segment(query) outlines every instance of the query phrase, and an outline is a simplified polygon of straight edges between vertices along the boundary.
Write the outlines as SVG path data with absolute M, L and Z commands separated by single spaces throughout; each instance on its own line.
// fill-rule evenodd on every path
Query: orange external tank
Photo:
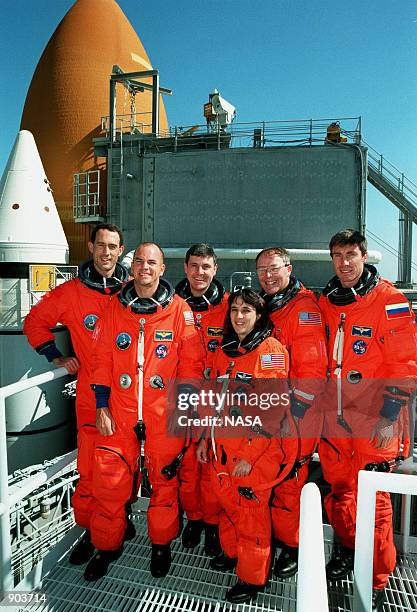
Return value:
M 109 115 L 109 79 L 114 65 L 118 65 L 125 72 L 152 70 L 149 58 L 140 40 L 124 13 L 114 0 L 77 0 L 59 24 L 43 52 L 32 79 L 26 99 L 20 127 L 33 133 L 47 174 L 70 248 L 70 262 L 77 263 L 88 256 L 86 245 L 91 229 L 90 224 L 75 224 L 73 217 L 73 174 L 90 170 L 100 170 L 100 181 L 103 188 L 100 194 L 101 210 L 105 209 L 107 176 L 105 159 L 94 157 L 92 138 L 102 135 L 101 118 Z M 151 91 L 136 93 L 135 104 L 137 113 L 150 113 L 152 106 Z M 131 112 L 130 94 L 121 92 L 122 85 L 117 85 L 117 114 L 127 114 Z M 159 124 L 161 133 L 167 129 L 167 118 L 162 100 L 160 100 Z M 151 114 L 141 115 L 140 122 L 151 124 Z

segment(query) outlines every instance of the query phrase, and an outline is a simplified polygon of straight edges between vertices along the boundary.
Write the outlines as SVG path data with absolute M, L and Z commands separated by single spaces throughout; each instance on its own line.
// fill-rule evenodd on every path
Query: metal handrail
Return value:
M 73 450 L 64 455 L 55 463 L 46 467 L 42 470 L 14 484 L 9 487 L 9 498 L 8 502 L 10 507 L 15 505 L 24 499 L 28 495 L 56 476 L 61 471 L 76 460 L 77 456 L 77 450 Z
M 304 143 L 309 144 L 318 143 L 322 144 L 326 139 L 328 126 L 332 123 L 339 122 L 341 126 L 341 132 L 350 142 L 359 143 L 361 139 L 361 122 L 360 117 L 343 117 L 337 118 L 302 119 L 290 120 L 259 121 L 232 123 L 224 131 L 220 129 L 208 132 L 206 124 L 186 126 L 172 126 L 165 130 L 160 129 L 157 140 L 163 138 L 187 138 L 192 141 L 197 136 L 210 135 L 216 138 L 229 135 L 231 140 L 247 138 L 253 140 L 255 130 L 260 130 L 261 137 L 260 142 L 262 147 L 269 143 L 274 144 Z M 127 118 L 131 119 L 131 115 L 117 115 L 118 131 L 126 133 L 132 133 L 131 121 L 127 122 Z M 144 136 L 155 138 L 151 131 L 151 126 L 143 123 L 139 123 L 134 127 L 141 130 Z M 102 127 L 107 138 L 109 135 L 109 126 L 108 117 L 102 117 Z M 280 137 L 284 140 L 275 140 L 274 137 Z
M 356 524 L 354 575 L 354 591 L 353 612 L 368 612 L 371 608 L 374 547 L 374 539 L 376 496 L 377 491 L 404 494 L 412 494 L 417 495 L 417 479 L 415 475 L 407 474 L 372 472 L 360 470 L 358 481 L 358 494 Z
M 403 172 L 386 159 L 386 158 L 372 147 L 364 140 L 362 139 L 360 143 L 368 148 L 368 165 L 383 178 L 390 183 L 391 186 L 413 203 L 413 205 L 417 207 L 417 184 L 406 177 Z
M 297 612 L 311 612 L 313 601 L 315 610 L 322 612 L 329 612 L 326 576 L 321 500 L 319 489 L 316 484 L 311 482 L 304 485 L 301 494 L 300 513 L 299 548 L 297 589 Z
M 55 370 L 45 372 L 39 375 L 22 380 L 0 388 L 0 509 L 3 509 L 0 513 L 0 593 L 10 591 L 13 587 L 13 581 L 11 559 L 10 509 L 11 499 L 9 495 L 8 476 L 7 439 L 5 409 L 5 402 L 6 398 L 20 392 L 68 375 L 67 369 L 62 367 Z M 36 489 L 39 485 L 38 479 L 34 478 L 30 486 L 25 487 L 25 493 L 26 495 Z

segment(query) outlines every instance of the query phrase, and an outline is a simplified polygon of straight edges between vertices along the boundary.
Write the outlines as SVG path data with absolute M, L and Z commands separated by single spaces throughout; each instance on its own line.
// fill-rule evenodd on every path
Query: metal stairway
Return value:
M 412 241 L 413 223 L 417 223 L 417 185 L 405 177 L 404 173 L 401 172 L 367 143 L 362 140 L 362 145 L 368 148 L 367 155 L 368 160 L 367 167 L 367 180 L 399 209 L 399 255 L 398 280 L 406 286 L 410 286 L 411 280 L 412 256 Z
M 362 140 L 362 144 L 366 146 L 368 150 L 368 180 L 374 186 L 400 210 L 411 215 L 414 223 L 417 223 L 417 185 L 405 177 L 404 173 L 402 173 L 367 143 Z

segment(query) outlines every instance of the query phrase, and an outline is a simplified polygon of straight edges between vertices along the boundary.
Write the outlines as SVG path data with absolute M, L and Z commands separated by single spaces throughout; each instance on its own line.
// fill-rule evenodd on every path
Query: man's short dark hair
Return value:
M 123 246 L 123 234 L 120 228 L 113 224 L 105 223 L 98 223 L 93 229 L 91 233 L 90 241 L 94 244 L 96 237 L 97 233 L 101 230 L 105 230 L 119 234 L 119 246 Z
M 212 257 L 215 265 L 217 262 L 217 258 L 213 248 L 209 244 L 205 243 L 196 243 L 189 248 L 186 253 L 185 258 L 185 263 L 188 264 L 190 256 L 205 257 Z
M 331 238 L 329 245 L 330 254 L 332 257 L 333 247 L 336 246 L 358 245 L 359 248 L 363 256 L 367 253 L 367 241 L 364 235 L 363 235 L 357 230 L 352 229 L 348 228 L 337 233 Z
M 265 254 L 272 255 L 277 255 L 282 258 L 284 264 L 290 264 L 290 255 L 288 251 L 283 247 L 269 247 L 260 251 L 257 255 L 256 260 L 256 264 L 261 256 Z

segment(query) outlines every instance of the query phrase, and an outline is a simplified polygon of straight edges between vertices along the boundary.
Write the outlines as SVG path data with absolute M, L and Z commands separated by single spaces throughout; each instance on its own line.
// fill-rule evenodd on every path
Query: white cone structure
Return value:
M 33 135 L 28 130 L 22 130 L 18 134 L 0 183 L 0 262 L 21 263 L 59 263 L 63 264 L 68 262 L 68 245 L 55 204 L 52 193 Z

